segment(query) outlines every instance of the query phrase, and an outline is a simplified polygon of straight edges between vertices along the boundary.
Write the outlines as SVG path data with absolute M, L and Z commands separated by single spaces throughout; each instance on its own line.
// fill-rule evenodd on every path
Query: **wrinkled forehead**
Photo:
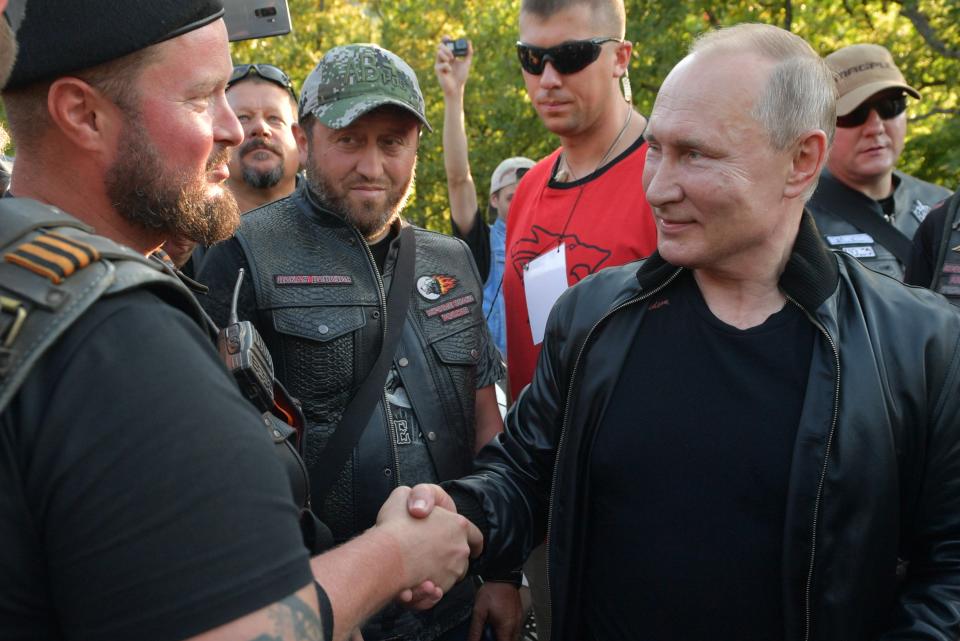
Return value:
M 658 138 L 658 132 L 669 124 L 671 128 L 681 126 L 686 129 L 698 129 L 705 135 L 713 129 L 759 125 L 751 114 L 769 76 L 771 64 L 764 64 L 755 56 L 748 54 L 720 55 L 707 52 L 688 55 L 675 66 L 661 85 L 648 121 L 647 134 Z
M 684 103 L 708 105 L 712 103 L 724 104 L 728 102 L 735 103 L 748 110 L 754 105 L 765 87 L 774 63 L 759 56 L 746 52 L 731 53 L 706 51 L 688 55 L 672 69 L 662 84 L 655 100 L 654 109 L 668 105 L 674 108 Z
M 284 112 L 289 111 L 295 119 L 297 112 L 297 105 L 289 91 L 270 81 L 264 80 L 258 77 L 251 77 L 238 81 L 226 89 L 227 100 L 234 112 L 241 109 L 259 109 L 270 108 Z

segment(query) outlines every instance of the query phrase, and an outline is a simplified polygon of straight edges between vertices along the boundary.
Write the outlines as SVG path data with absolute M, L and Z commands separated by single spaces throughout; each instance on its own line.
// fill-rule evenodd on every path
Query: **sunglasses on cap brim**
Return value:
M 298 99 L 291 80 L 282 70 L 275 66 L 261 63 L 262 64 L 246 64 L 236 65 L 233 70 L 227 84 L 227 90 L 234 84 L 248 77 L 251 73 L 288 91 L 296 102 Z
M 886 120 L 896 117 L 905 111 L 907 102 L 905 94 L 895 95 L 875 99 L 865 102 L 848 114 L 837 117 L 837 126 L 843 128 L 850 128 L 859 126 L 865 123 L 869 117 L 870 112 L 875 110 L 882 120 Z
M 565 42 L 555 46 L 546 48 L 533 46 L 518 41 L 516 45 L 518 57 L 523 70 L 534 75 L 539 75 L 543 73 L 546 63 L 550 62 L 555 70 L 562 74 L 570 74 L 575 73 L 585 68 L 598 59 L 603 44 L 609 42 L 623 42 L 621 38 L 609 37 L 599 37 L 586 40 L 574 40 Z

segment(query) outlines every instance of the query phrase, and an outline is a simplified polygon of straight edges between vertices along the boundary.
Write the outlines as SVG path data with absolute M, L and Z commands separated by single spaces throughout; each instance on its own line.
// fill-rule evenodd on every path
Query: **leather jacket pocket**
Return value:
M 274 326 L 278 333 L 295 336 L 299 338 L 325 343 L 341 337 L 357 330 L 365 325 L 366 319 L 363 306 L 317 306 L 313 307 L 302 307 L 280 308 L 272 310 Z

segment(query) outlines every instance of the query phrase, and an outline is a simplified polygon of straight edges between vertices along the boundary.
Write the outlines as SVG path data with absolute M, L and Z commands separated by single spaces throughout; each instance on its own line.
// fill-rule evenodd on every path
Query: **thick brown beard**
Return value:
M 323 203 L 350 223 L 366 238 L 374 237 L 396 218 L 405 209 L 415 183 L 415 170 L 403 192 L 397 195 L 391 194 L 382 211 L 377 211 L 371 206 L 353 207 L 322 171 L 312 149 L 308 149 L 308 155 L 306 171 L 307 182 L 311 189 Z
M 164 166 L 161 156 L 146 134 L 134 124 L 135 119 L 129 117 L 118 144 L 117 158 L 109 168 L 105 177 L 107 193 L 116 211 L 129 222 L 145 230 L 157 233 L 165 238 L 173 237 L 186 238 L 201 244 L 210 245 L 230 237 L 239 225 L 239 208 L 232 194 L 224 189 L 219 197 L 207 196 L 205 175 L 191 176 L 182 171 L 170 171 Z M 209 158 L 207 168 L 226 163 L 228 150 L 219 147 Z

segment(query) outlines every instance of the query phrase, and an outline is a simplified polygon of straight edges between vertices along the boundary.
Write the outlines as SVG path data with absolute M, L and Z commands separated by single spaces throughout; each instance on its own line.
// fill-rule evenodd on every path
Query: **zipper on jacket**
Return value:
M 834 402 L 831 426 L 829 431 L 824 453 L 824 459 L 818 483 L 812 519 L 812 534 L 809 564 L 804 593 L 804 641 L 810 641 L 812 626 L 812 585 L 815 561 L 817 534 L 823 492 L 828 463 L 836 430 L 838 417 L 840 385 L 840 367 L 839 352 L 835 342 L 824 326 L 812 316 L 809 312 L 793 299 L 785 294 L 786 298 L 803 312 L 814 326 L 825 336 L 831 347 L 834 356 L 835 372 Z
M 381 325 L 382 343 L 385 343 L 388 319 L 387 315 L 385 287 L 382 276 L 376 264 L 372 251 L 360 232 L 354 226 L 350 226 L 359 242 L 364 248 L 370 264 L 376 277 L 379 297 L 378 299 L 382 321 Z M 386 383 L 382 391 L 383 405 L 389 439 L 393 456 L 394 469 L 393 478 L 393 488 L 399 487 L 399 453 L 396 441 L 394 420 L 387 396 Z
M 551 537 L 555 496 L 557 485 L 560 456 L 566 438 L 569 415 L 569 409 L 575 387 L 575 380 L 582 356 L 594 332 L 600 324 L 621 310 L 636 303 L 640 302 L 656 294 L 669 285 L 684 269 L 679 267 L 673 274 L 657 287 L 648 292 L 626 301 L 610 310 L 597 320 L 587 333 L 574 362 L 574 366 L 572 370 L 562 417 L 560 437 L 554 459 L 554 465 L 548 511 L 547 528 L 547 547 L 545 556 L 548 602 L 552 610 L 554 606 L 552 595 L 549 544 Z

